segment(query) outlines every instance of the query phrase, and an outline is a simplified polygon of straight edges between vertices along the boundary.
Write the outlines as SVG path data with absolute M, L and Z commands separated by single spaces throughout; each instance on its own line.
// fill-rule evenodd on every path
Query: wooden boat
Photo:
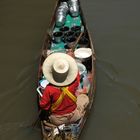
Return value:
M 46 80 L 43 74 L 42 70 L 42 66 L 44 61 L 49 54 L 49 53 L 53 53 L 60 52 L 67 53 L 67 49 L 68 50 L 74 51 L 74 55 L 76 51 L 77 50 L 81 48 L 85 51 L 87 48 L 91 50 L 91 55 L 87 58 L 83 56 L 83 58 L 78 58 L 75 56 L 76 61 L 78 60 L 82 66 L 84 65 L 86 69 L 86 75 L 88 78 L 89 82 L 87 86 L 90 88 L 88 88 L 88 92 L 87 94 L 90 100 L 90 102 L 86 110 L 84 117 L 83 117 L 78 121 L 71 124 L 66 124 L 59 126 L 57 126 L 51 123 L 47 120 L 41 120 L 41 125 L 43 140 L 57 140 L 55 139 L 62 140 L 69 140 L 78 139 L 81 132 L 83 128 L 87 118 L 92 105 L 94 100 L 95 94 L 95 54 L 91 37 L 88 30 L 83 14 L 80 3 L 80 1 L 78 0 L 79 11 L 79 15 L 75 17 L 72 17 L 69 12 L 67 13 L 66 18 L 64 25 L 60 27 L 56 27 L 56 15 L 60 6 L 60 4 L 65 0 L 57 0 L 57 1 L 53 17 L 52 18 L 49 29 L 46 34 L 45 37 L 41 53 L 41 57 L 39 66 L 38 83 L 37 92 L 38 90 L 38 99 L 40 99 L 43 93 L 44 88 L 41 84 L 42 81 Z M 74 43 L 74 44 L 69 45 L 71 44 L 67 42 L 63 43 L 62 42 L 58 43 L 54 42 L 52 38 L 54 38 L 52 36 L 55 31 L 59 31 L 61 27 L 65 27 L 64 26 L 68 26 L 71 30 L 73 26 L 80 26 L 82 27 L 79 34 Z M 82 46 L 82 44 L 80 47 L 80 40 L 83 36 L 84 37 L 88 40 L 88 44 L 86 44 L 87 42 Z M 69 49 L 65 47 L 68 45 Z M 65 35 L 62 37 L 65 37 L 66 33 Z

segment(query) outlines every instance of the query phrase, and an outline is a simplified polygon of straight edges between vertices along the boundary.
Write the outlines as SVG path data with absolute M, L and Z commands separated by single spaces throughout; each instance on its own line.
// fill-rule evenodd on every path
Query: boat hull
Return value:
M 82 63 L 87 69 L 90 82 L 90 86 L 87 94 L 89 98 L 89 103 L 88 107 L 87 107 L 84 115 L 81 119 L 76 122 L 72 124 L 65 124 L 65 125 L 62 130 L 61 126 L 57 126 L 48 121 L 41 120 L 41 128 L 42 132 L 43 140 L 78 140 L 78 139 L 86 121 L 88 117 L 90 111 L 93 104 L 95 95 L 96 87 L 95 65 L 96 59 L 95 52 L 93 44 L 93 41 L 91 37 L 85 21 L 83 13 L 80 5 L 80 1 L 79 0 L 80 14 L 81 22 L 85 32 L 86 32 L 86 37 L 88 40 L 88 48 L 90 48 L 92 52 L 92 53 L 88 61 L 82 61 Z M 61 2 L 62 1 L 58 0 L 56 4 L 53 16 L 50 24 L 49 29 L 46 34 L 44 40 L 44 42 L 42 47 L 40 60 L 38 78 L 38 87 L 40 87 L 40 81 L 41 81 L 43 76 L 42 67 L 44 61 L 47 57 L 50 52 L 50 50 L 52 46 L 50 46 L 51 40 L 52 42 L 51 36 L 55 29 L 55 18 L 57 10 Z M 44 93 L 40 91 L 40 93 L 38 96 L 38 101 L 39 101 L 41 97 L 40 94 Z M 58 52 L 62 50 L 58 49 Z M 65 53 L 67 51 L 63 50 L 64 52 Z M 73 51 L 77 48 L 74 48 Z M 40 106 L 39 109 L 40 111 Z M 55 51 L 57 51 L 56 49 Z

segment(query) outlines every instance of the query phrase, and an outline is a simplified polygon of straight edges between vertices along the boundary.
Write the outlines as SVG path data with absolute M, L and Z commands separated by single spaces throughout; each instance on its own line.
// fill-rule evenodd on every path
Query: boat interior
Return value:
M 85 114 L 85 116 L 76 122 L 72 124 L 65 124 L 58 126 L 55 125 L 49 122 L 49 120 L 45 120 L 41 121 L 42 131 L 43 129 L 44 140 L 47 139 L 58 136 L 59 137 L 65 137 L 64 139 L 72 140 L 74 137 L 78 137 L 86 119 L 84 119 L 88 116 L 86 115 L 90 109 L 92 102 L 93 94 L 94 88 L 95 90 L 94 83 L 94 61 L 95 59 L 93 46 L 90 35 L 88 30 L 84 19 L 82 10 L 81 9 L 79 0 L 76 0 L 75 7 L 75 11 L 71 10 L 71 6 L 74 6 L 68 1 L 73 1 L 71 0 L 58 0 L 58 2 L 56 5 L 55 10 L 49 29 L 46 34 L 43 46 L 41 53 L 41 60 L 39 74 L 39 80 L 37 90 L 39 94 L 40 99 L 42 95 L 44 90 L 48 83 L 49 83 L 44 75 L 43 76 L 42 70 L 42 66 L 44 61 L 47 57 L 50 54 L 60 52 L 68 54 L 74 58 L 77 63 L 80 75 L 80 84 L 78 88 L 79 88 L 83 89 L 85 93 L 86 92 L 90 99 L 90 103 Z

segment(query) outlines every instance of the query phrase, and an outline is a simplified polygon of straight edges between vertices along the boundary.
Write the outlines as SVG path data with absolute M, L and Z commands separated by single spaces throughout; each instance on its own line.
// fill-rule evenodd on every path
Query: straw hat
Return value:
M 47 80 L 52 84 L 58 86 L 65 86 L 71 84 L 75 79 L 78 73 L 78 69 L 77 64 L 74 59 L 70 56 L 64 53 L 54 53 L 50 55 L 45 59 L 45 60 L 43 64 L 43 73 Z

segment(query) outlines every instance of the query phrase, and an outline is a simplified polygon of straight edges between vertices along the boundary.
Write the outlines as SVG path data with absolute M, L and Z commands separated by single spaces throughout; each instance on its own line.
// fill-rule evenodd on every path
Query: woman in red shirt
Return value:
M 49 117 L 50 121 L 56 125 L 59 125 L 65 123 L 69 123 L 74 122 L 81 118 L 83 116 L 85 108 L 88 105 L 89 101 L 88 97 L 84 94 L 80 94 L 77 98 L 76 96 L 76 92 L 77 92 L 80 81 L 80 76 L 78 73 L 78 69 L 77 64 L 74 59 L 70 56 L 66 54 L 62 53 L 54 53 L 47 57 L 43 64 L 43 71 L 44 75 L 49 82 L 44 91 L 43 95 L 40 100 L 40 105 L 41 109 L 48 111 L 51 111 L 51 115 Z

